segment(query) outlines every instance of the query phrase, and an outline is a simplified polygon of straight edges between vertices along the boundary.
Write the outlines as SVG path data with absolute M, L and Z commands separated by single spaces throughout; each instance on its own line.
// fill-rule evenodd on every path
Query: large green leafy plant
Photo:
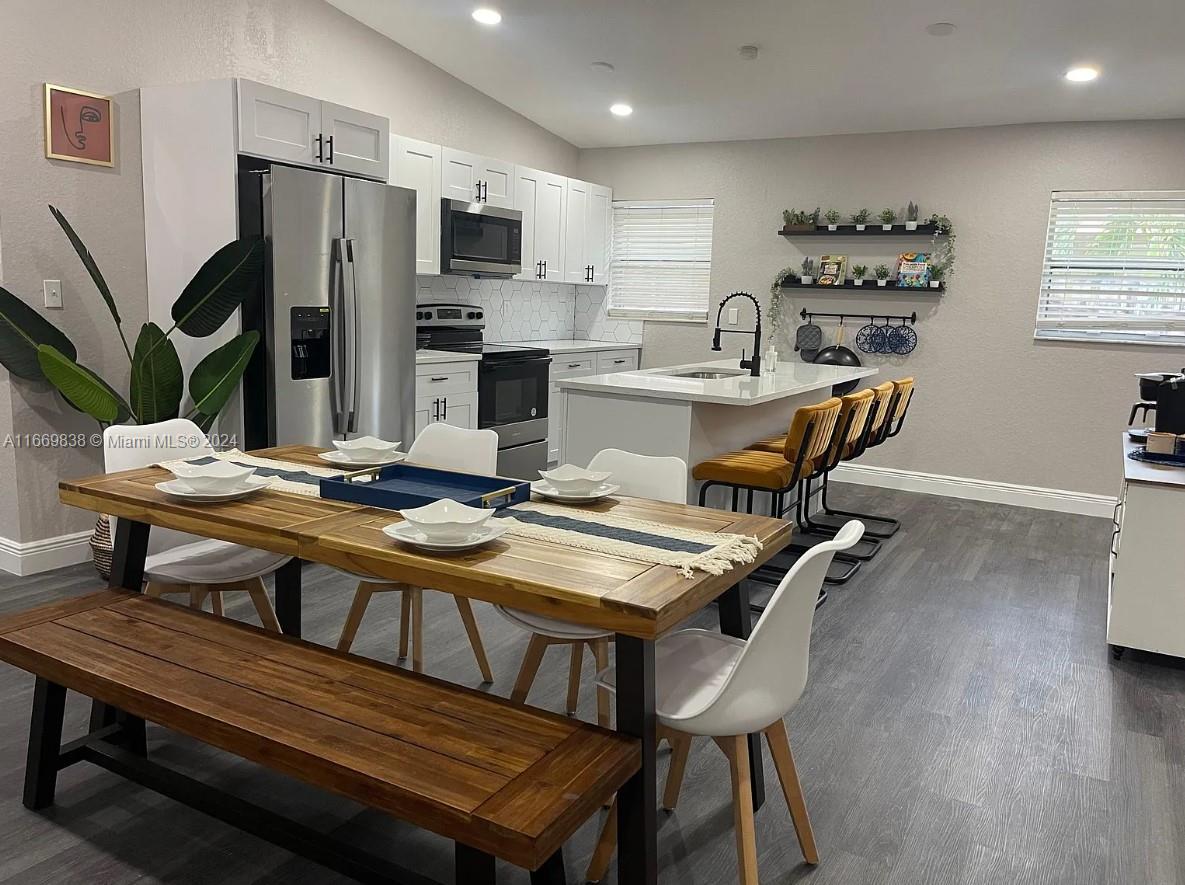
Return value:
M 258 236 L 235 240 L 220 248 L 203 264 L 175 301 L 171 310 L 172 325 L 166 332 L 153 322 L 143 324 L 132 348 L 125 335 L 116 302 L 93 256 L 66 219 L 55 207 L 48 207 L 84 265 L 111 314 L 130 365 L 129 393 L 126 398 L 91 370 L 77 362 L 77 350 L 68 337 L 19 298 L 0 286 L 0 362 L 15 376 L 52 383 L 70 405 L 96 419 L 102 425 L 126 422 L 147 424 L 178 416 L 186 386 L 182 366 L 171 336 L 176 330 L 198 339 L 214 334 L 246 299 L 258 291 L 263 271 L 263 242 Z M 258 331 L 247 331 L 210 352 L 191 371 L 187 385 L 194 407 L 185 415 L 207 430 L 235 391 L 259 339 Z

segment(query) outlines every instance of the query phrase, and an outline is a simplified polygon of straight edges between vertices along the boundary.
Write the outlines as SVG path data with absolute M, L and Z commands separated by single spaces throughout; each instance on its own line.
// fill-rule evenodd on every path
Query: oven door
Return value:
M 522 211 L 452 200 L 443 199 L 442 226 L 441 272 L 495 276 L 513 276 L 521 271 Z
M 537 419 L 546 419 L 548 415 L 549 369 L 550 357 L 525 357 L 520 359 L 483 360 L 480 365 L 478 408 L 479 427 L 484 428 L 527 422 Z

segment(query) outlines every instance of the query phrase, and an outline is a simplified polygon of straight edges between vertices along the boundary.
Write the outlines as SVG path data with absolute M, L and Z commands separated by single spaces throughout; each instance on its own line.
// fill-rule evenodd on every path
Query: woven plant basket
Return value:
M 97 520 L 89 542 L 95 567 L 101 577 L 105 580 L 109 580 L 111 572 L 113 555 L 113 544 L 111 530 L 111 518 L 106 515 L 100 515 Z

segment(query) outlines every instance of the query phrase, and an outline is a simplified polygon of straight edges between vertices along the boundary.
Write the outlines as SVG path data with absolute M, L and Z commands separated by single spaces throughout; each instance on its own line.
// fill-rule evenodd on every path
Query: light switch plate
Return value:
M 739 308 L 730 308 L 728 312 L 728 323 L 731 325 L 737 325 L 739 318 Z
M 45 308 L 59 309 L 63 308 L 61 284 L 60 280 L 43 280 L 44 304 Z

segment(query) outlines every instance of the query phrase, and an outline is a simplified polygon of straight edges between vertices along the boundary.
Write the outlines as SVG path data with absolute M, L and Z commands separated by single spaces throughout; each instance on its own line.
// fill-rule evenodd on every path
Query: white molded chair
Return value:
M 569 716 L 575 715 L 578 703 L 582 665 L 585 647 L 592 651 L 598 673 L 609 666 L 609 644 L 612 633 L 550 618 L 529 612 L 497 606 L 497 610 L 508 620 L 532 635 L 510 698 L 515 702 L 524 703 L 536 677 L 546 650 L 553 645 L 571 645 L 566 710 Z M 622 493 L 629 496 L 685 504 L 688 478 L 687 463 L 676 457 L 659 457 L 638 455 L 611 447 L 598 452 L 589 463 L 588 470 L 611 471 L 613 483 L 621 486 Z M 609 696 L 604 690 L 598 690 L 598 722 L 606 728 L 609 724 Z
M 483 475 L 496 475 L 498 436 L 492 429 L 472 430 L 436 422 L 427 426 L 417 437 L 408 451 L 407 461 L 425 466 Z M 402 592 L 401 606 L 399 660 L 407 658 L 410 642 L 413 670 L 421 673 L 423 668 L 423 629 L 422 588 L 371 576 L 349 572 L 360 580 L 337 646 L 338 650 L 348 651 L 352 645 L 364 614 L 373 595 L 380 592 Z M 493 676 L 469 598 L 453 596 L 484 681 L 493 682 Z
M 758 879 L 747 734 L 763 732 L 767 740 L 806 862 L 816 864 L 819 859 L 783 719 L 800 698 L 807 682 L 811 628 L 818 594 L 835 553 L 852 547 L 863 535 L 864 525 L 854 520 L 846 523 L 833 540 L 818 544 L 802 555 L 785 575 L 747 641 L 700 629 L 682 630 L 661 638 L 656 644 L 656 712 L 660 736 L 672 744 L 672 759 L 663 801 L 664 809 L 675 809 L 693 735 L 712 737 L 730 761 L 740 884 L 757 885 Z M 594 882 L 602 880 L 616 841 L 616 807 L 609 814 L 586 878 Z M 610 668 L 600 675 L 598 685 L 614 691 L 616 673 Z
M 222 593 L 230 591 L 248 592 L 264 628 L 280 633 L 280 627 L 262 579 L 289 561 L 291 557 L 215 539 L 200 539 L 193 535 L 155 526 L 150 532 L 148 554 L 145 564 L 146 594 L 152 596 L 188 593 L 191 607 L 200 609 L 209 595 L 215 615 L 223 615 Z M 152 424 L 135 426 L 122 425 L 110 426 L 104 430 L 104 452 L 105 472 L 111 473 L 149 466 L 163 461 L 193 458 L 214 454 L 206 436 L 193 421 L 178 418 Z

